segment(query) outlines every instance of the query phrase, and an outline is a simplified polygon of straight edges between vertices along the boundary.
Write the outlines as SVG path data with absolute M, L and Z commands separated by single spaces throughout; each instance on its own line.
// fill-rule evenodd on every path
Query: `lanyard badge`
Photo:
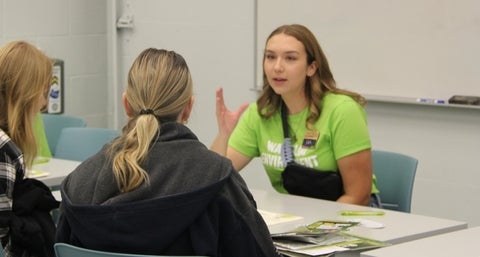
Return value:
M 315 130 L 308 130 L 305 134 L 304 139 L 302 144 L 302 148 L 307 149 L 313 148 L 318 140 L 319 136 L 319 132 Z

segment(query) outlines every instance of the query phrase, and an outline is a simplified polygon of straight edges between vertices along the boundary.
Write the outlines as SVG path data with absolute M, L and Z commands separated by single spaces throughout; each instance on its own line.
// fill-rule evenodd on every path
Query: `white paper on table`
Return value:
M 31 170 L 27 172 L 28 176 L 28 178 L 38 178 L 45 177 L 49 175 L 49 173 L 44 171 L 38 170 Z
M 268 227 L 269 226 L 292 221 L 302 219 L 304 218 L 300 216 L 290 215 L 292 214 L 279 213 L 271 212 L 263 210 L 258 210 Z

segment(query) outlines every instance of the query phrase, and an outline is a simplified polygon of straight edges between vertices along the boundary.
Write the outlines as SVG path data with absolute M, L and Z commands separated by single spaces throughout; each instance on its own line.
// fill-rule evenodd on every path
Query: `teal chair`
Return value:
M 377 179 L 377 186 L 380 192 L 380 196 L 382 204 L 385 209 L 400 211 L 410 213 L 413 187 L 418 163 L 417 158 L 402 154 L 393 152 L 378 150 L 372 150 L 372 157 L 373 171 Z
M 61 131 L 56 148 L 55 158 L 79 161 L 83 161 L 98 152 L 106 144 L 121 134 L 118 130 L 103 128 L 81 127 L 74 128 L 73 126 L 69 128 L 65 128 Z
M 54 157 L 56 153 L 56 147 L 58 142 L 59 136 L 63 128 L 72 127 L 86 127 L 87 124 L 85 120 L 77 117 L 66 115 L 61 114 L 61 115 L 54 114 L 50 114 L 42 113 L 41 115 L 43 122 L 45 133 L 50 151 Z
M 111 142 L 115 138 L 120 135 L 120 132 L 116 130 L 104 128 L 80 127 L 69 127 L 67 128 L 63 128 L 59 136 L 58 142 L 57 144 L 55 158 L 78 161 L 83 161 L 95 154 L 107 143 Z M 55 223 L 58 223 L 59 211 L 58 209 L 52 211 L 52 217 Z M 60 186 L 51 187 L 52 192 L 55 194 L 59 194 Z
M 162 255 L 148 255 L 136 254 L 118 253 L 102 251 L 92 250 L 71 245 L 63 243 L 57 243 L 53 246 L 57 257 L 169 257 Z M 194 256 L 182 256 L 185 257 L 196 257 Z M 201 256 L 196 256 L 199 257 Z

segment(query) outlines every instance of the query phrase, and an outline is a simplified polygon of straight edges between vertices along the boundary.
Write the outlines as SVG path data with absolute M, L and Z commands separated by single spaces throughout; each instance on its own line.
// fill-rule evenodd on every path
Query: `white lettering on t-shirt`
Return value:
M 284 166 L 281 155 L 282 143 L 278 143 L 267 140 L 267 151 L 261 154 L 261 159 L 264 165 L 276 168 L 283 168 Z M 308 150 L 301 147 L 302 146 L 295 145 L 293 150 L 294 150 L 295 161 L 298 163 L 308 167 L 313 168 L 318 166 L 318 161 L 316 155 L 306 156 Z
M 282 144 L 273 142 L 269 140 L 268 139 L 267 146 L 267 151 L 270 153 L 275 153 L 280 154 L 281 150 L 281 148 Z
M 281 157 L 282 156 L 265 153 L 262 153 L 261 156 L 262 161 L 264 165 L 269 166 L 276 168 L 283 168 L 284 166 Z

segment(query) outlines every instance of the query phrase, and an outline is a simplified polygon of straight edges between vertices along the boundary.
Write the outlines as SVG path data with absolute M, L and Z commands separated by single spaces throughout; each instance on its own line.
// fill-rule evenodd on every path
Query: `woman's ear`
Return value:
M 132 113 L 132 111 L 127 99 L 126 94 L 126 92 L 123 92 L 122 97 L 122 101 L 125 112 L 128 117 L 131 117 Z
M 189 101 L 186 106 L 185 106 L 180 118 L 182 118 L 179 120 L 183 123 L 187 123 L 190 116 L 191 112 L 193 108 L 194 100 L 194 96 L 191 96 Z
M 307 71 L 307 76 L 310 77 L 314 75 L 318 68 L 318 65 L 316 61 L 314 61 L 308 66 Z

